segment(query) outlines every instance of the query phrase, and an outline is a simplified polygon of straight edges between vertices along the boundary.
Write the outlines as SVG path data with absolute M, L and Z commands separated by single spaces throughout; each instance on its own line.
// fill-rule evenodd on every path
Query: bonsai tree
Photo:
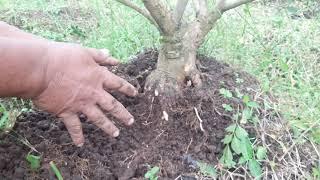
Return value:
M 148 77 L 146 82 L 145 89 L 152 90 L 169 95 L 179 93 L 182 86 L 189 82 L 188 84 L 197 87 L 201 87 L 201 75 L 197 67 L 196 58 L 196 51 L 203 42 L 206 36 L 224 12 L 254 0 L 174 0 L 167 1 L 161 0 L 142 0 L 144 7 L 141 7 L 129 0 L 116 0 L 119 2 L 137 11 L 149 20 L 152 24 L 156 26 L 160 33 L 161 37 L 161 46 L 159 49 L 159 54 L 156 68 Z

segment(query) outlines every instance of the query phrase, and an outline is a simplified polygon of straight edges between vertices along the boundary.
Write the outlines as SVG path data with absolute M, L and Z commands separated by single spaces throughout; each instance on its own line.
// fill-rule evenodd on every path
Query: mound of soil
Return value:
M 86 139 L 84 147 L 78 148 L 73 145 L 66 129 L 62 123 L 55 117 L 43 112 L 34 111 L 21 115 L 14 128 L 9 134 L 1 134 L 0 139 L 0 179 L 55 179 L 54 174 L 50 169 L 49 162 L 54 161 L 65 179 L 143 179 L 144 174 L 152 167 L 156 166 L 160 167 L 159 179 L 174 179 L 179 176 L 183 179 L 195 179 L 198 170 L 194 162 L 199 161 L 217 165 L 223 149 L 222 140 L 224 136 L 224 129 L 232 122 L 231 115 L 224 111 L 222 104 L 229 104 L 235 109 L 241 105 L 241 101 L 235 98 L 226 99 L 219 92 L 219 88 L 225 88 L 234 92 L 237 90 L 243 93 L 249 93 L 250 88 L 255 89 L 257 82 L 247 74 L 236 71 L 225 64 L 204 56 L 199 56 L 199 67 L 203 73 L 204 85 L 202 89 L 190 88 L 184 88 L 182 97 L 177 98 L 177 104 L 168 111 L 169 117 L 167 121 L 163 116 L 163 112 L 157 96 L 148 98 L 142 90 L 147 76 L 155 67 L 158 54 L 155 50 L 149 50 L 137 55 L 130 63 L 119 66 L 112 70 L 117 74 L 124 77 L 139 88 L 139 95 L 135 99 L 118 94 L 114 94 L 127 108 L 135 117 L 136 121 L 133 126 L 128 127 L 118 124 L 121 130 L 120 136 L 116 138 L 109 137 L 93 125 L 83 122 L 83 128 Z M 36 171 L 31 170 L 25 158 L 30 151 L 37 154 L 31 147 L 37 150 L 42 159 L 40 169 Z M 200 127 L 200 122 L 194 110 L 197 110 L 202 121 L 204 132 Z M 240 77 L 243 81 L 239 84 Z M 81 119 L 85 122 L 85 116 Z

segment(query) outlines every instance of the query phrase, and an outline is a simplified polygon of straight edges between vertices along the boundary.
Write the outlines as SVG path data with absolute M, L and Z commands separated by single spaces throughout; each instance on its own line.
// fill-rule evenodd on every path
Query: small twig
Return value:
M 199 115 L 198 111 L 196 107 L 194 107 L 194 110 L 198 119 L 200 123 L 199 122 L 201 131 L 205 132 L 205 131 L 202 124 L 203 122 Z
M 185 154 L 187 154 L 190 147 L 192 143 L 193 139 L 192 137 L 186 149 Z

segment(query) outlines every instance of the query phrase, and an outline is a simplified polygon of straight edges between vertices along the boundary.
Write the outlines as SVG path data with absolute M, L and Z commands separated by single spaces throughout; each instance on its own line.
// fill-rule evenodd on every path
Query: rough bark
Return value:
M 188 80 L 190 80 L 194 86 L 201 86 L 200 74 L 196 66 L 196 51 L 202 43 L 205 37 L 214 26 L 217 21 L 225 11 L 255 0 L 215 0 L 215 7 L 209 12 L 207 0 L 193 0 L 196 13 L 196 19 L 190 23 L 182 22 L 182 19 L 188 0 L 178 0 L 173 11 L 161 0 L 141 0 L 149 13 L 146 17 L 150 19 L 149 15 L 150 15 L 158 27 L 162 38 L 161 46 L 159 50 L 159 56 L 156 70 L 148 77 L 145 88 L 149 89 L 152 87 L 167 94 L 175 94 L 175 92 L 179 92 L 179 88 Z M 117 0 L 121 2 L 129 0 Z M 146 14 L 145 12 L 140 14 Z

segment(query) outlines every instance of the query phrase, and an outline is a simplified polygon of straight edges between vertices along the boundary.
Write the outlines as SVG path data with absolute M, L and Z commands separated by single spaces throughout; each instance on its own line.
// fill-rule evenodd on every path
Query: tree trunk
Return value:
M 146 89 L 151 90 L 156 90 L 160 93 L 164 94 L 171 97 L 176 95 L 180 93 L 181 87 L 187 85 L 200 86 L 201 82 L 200 78 L 200 74 L 196 66 L 196 52 L 198 47 L 195 43 L 195 41 L 190 41 L 190 38 L 179 38 L 179 36 L 172 36 L 168 37 L 164 37 L 161 42 L 162 42 L 159 52 L 157 67 L 155 71 L 148 77 L 146 85 Z

